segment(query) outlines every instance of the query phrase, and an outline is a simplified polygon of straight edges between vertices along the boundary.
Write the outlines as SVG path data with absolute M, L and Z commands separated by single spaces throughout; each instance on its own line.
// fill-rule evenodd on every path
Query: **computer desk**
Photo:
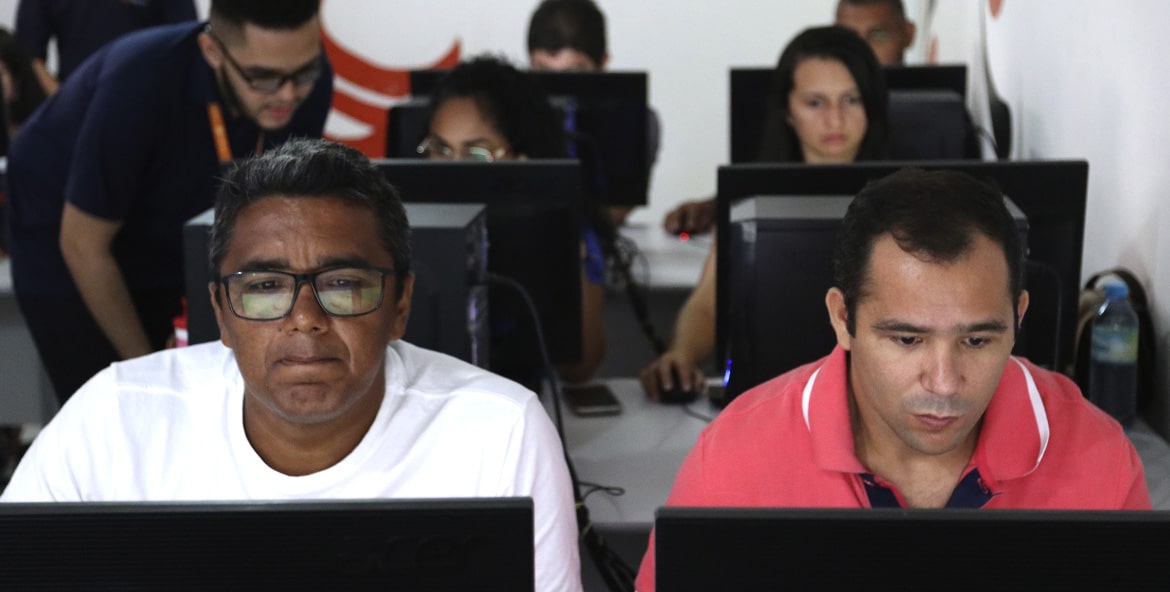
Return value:
M 659 404 L 646 399 L 638 381 L 632 377 L 604 380 L 622 403 L 623 410 L 620 415 L 604 417 L 576 417 L 565 408 L 565 434 L 569 453 L 575 464 L 580 480 L 600 485 L 624 488 L 624 495 L 613 496 L 601 491 L 591 494 L 586 500 L 594 525 L 603 532 L 648 532 L 653 522 L 655 510 L 665 502 L 678 469 L 707 422 L 688 414 L 683 406 Z M 1129 434 L 1144 464 L 1152 503 L 1156 510 L 1170 510 L 1170 445 L 1140 420 Z M 703 399 L 687 405 L 693 413 L 712 416 L 719 412 Z

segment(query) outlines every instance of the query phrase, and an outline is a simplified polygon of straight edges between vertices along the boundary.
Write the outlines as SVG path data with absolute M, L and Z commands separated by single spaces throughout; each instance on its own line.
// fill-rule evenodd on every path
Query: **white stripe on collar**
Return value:
M 804 420 L 806 424 L 806 428 L 811 432 L 811 425 L 809 421 L 809 406 L 812 392 L 815 381 L 819 373 L 823 366 L 821 366 L 811 375 L 802 393 L 802 409 Z
M 1019 366 L 1025 379 L 1026 387 L 1036 423 L 1040 441 L 1040 450 L 1033 470 L 1038 467 L 1045 453 L 1050 438 L 1050 428 L 1045 409 L 1031 373 L 1017 358 L 1010 358 Z M 811 433 L 811 426 L 809 418 L 809 409 L 812 391 L 817 377 L 823 366 L 811 375 L 802 392 L 802 411 L 806 427 Z
M 1045 453 L 1050 438 L 1050 428 L 1044 406 L 1032 375 L 1025 365 L 1013 356 L 1012 359 L 1022 370 L 1025 380 L 1029 398 L 1033 411 L 1040 439 L 1040 449 L 1033 471 L 1038 467 Z

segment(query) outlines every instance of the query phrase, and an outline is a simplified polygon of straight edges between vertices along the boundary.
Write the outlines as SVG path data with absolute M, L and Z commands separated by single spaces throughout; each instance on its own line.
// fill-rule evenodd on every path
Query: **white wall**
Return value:
M 1170 119 L 1167 115 L 1166 97 L 1170 96 L 1170 65 L 1163 57 L 1170 54 L 1170 37 L 1165 36 L 1165 25 L 1170 22 L 1170 3 L 1154 0 L 1129 0 L 1106 5 L 1088 0 L 1065 0 L 1059 3 L 1005 0 L 997 17 L 991 15 L 986 2 L 972 3 L 968 0 L 938 0 L 934 34 L 939 38 L 940 60 L 949 55 L 968 55 L 967 44 L 979 41 L 979 27 L 984 26 L 992 80 L 1011 107 L 1014 127 L 1014 158 L 1078 158 L 1090 161 L 1082 279 L 1099 270 L 1121 264 L 1133 269 L 1144 282 L 1151 299 L 1161 361 L 1160 389 L 1162 405 L 1156 422 L 1164 433 L 1170 430 L 1170 388 L 1170 291 L 1170 151 Z
M 650 98 L 663 124 L 662 147 L 652 181 L 650 207 L 635 212 L 631 221 L 657 224 L 668 209 L 680 200 L 711 195 L 714 191 L 716 166 L 727 161 L 728 148 L 727 109 L 727 71 L 729 67 L 773 65 L 786 42 L 804 27 L 831 22 L 836 0 L 812 0 L 769 2 L 753 0 L 597 0 L 607 17 L 612 69 L 650 72 Z M 323 0 L 323 20 L 332 36 L 379 67 L 408 69 L 433 62 L 459 39 L 465 56 L 487 51 L 503 53 L 517 63 L 526 63 L 525 39 L 528 19 L 538 0 Z M 12 26 L 17 0 L 0 0 L 0 25 Z M 925 0 L 906 0 L 908 12 L 918 20 L 925 10 Z M 342 117 L 330 118 L 330 131 L 352 133 Z M 912 59 L 920 60 L 925 53 L 922 42 L 910 50 Z M 201 17 L 206 15 L 209 0 L 195 0 Z M 359 96 L 377 101 L 379 97 L 364 93 Z

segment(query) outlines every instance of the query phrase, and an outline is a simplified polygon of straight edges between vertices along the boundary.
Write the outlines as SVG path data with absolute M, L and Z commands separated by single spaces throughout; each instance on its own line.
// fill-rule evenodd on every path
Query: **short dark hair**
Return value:
M 902 0 L 840 0 L 837 6 L 844 5 L 862 6 L 883 5 L 888 5 L 892 13 L 900 19 L 905 20 L 905 9 Z
M 839 26 L 808 28 L 795 37 L 784 49 L 774 72 L 767 116 L 758 160 L 764 162 L 804 162 L 804 157 L 799 139 L 789 122 L 789 96 L 795 85 L 795 72 L 800 63 L 809 58 L 831 59 L 840 62 L 847 68 L 855 82 L 863 100 L 867 121 L 866 132 L 858 151 L 856 160 L 878 160 L 886 158 L 888 131 L 888 94 L 882 67 L 868 44 L 853 31 Z
M 242 32 L 245 24 L 251 24 L 264 29 L 275 30 L 289 30 L 298 28 L 318 15 L 320 0 L 212 0 L 209 12 L 209 21 L 217 36 L 225 43 L 233 43 L 242 38 Z
M 867 185 L 851 203 L 841 225 L 834 254 L 834 282 L 844 295 L 849 333 L 854 336 L 857 304 L 864 297 L 874 242 L 883 235 L 890 234 L 903 251 L 943 263 L 956 261 L 969 251 L 976 236 L 981 233 L 1002 247 L 1009 272 L 1008 286 L 1013 305 L 1013 316 L 1022 290 L 1023 251 L 1016 223 L 1005 204 L 1002 193 L 992 185 L 961 172 L 948 170 L 925 171 L 909 167 Z
M 210 262 L 213 278 L 217 281 L 224 274 L 220 268 L 231 243 L 236 222 L 241 212 L 249 206 L 265 198 L 277 196 L 288 198 L 334 198 L 368 207 L 377 219 L 381 242 L 394 259 L 396 275 L 402 277 L 411 271 L 411 244 L 409 223 L 398 192 L 363 154 L 350 147 L 320 139 L 295 139 L 257 157 L 245 160 L 227 174 L 218 190 L 210 242 Z
M 529 24 L 527 45 L 529 54 L 537 50 L 556 52 L 566 48 L 579 51 L 589 57 L 598 66 L 603 64 L 607 51 L 606 27 L 604 15 L 592 0 L 544 0 L 533 13 Z
M 530 158 L 560 158 L 565 156 L 566 150 L 564 131 L 548 96 L 531 74 L 518 70 L 501 57 L 482 55 L 460 64 L 438 82 L 431 96 L 427 118 L 429 128 L 438 108 L 452 98 L 467 98 L 473 100 L 481 113 L 509 143 L 513 154 L 522 154 Z

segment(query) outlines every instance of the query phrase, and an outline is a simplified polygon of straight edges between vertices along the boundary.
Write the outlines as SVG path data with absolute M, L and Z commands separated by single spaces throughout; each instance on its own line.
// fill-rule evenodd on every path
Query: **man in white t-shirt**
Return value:
M 228 176 L 217 199 L 210 258 L 216 279 L 209 288 L 223 342 L 170 350 L 111 365 L 84 385 L 40 434 L 18 468 L 0 501 L 136 501 L 527 496 L 534 499 L 536 590 L 581 589 L 574 509 L 569 476 L 555 430 L 535 396 L 516 384 L 458 360 L 402 342 L 412 297 L 409 226 L 398 194 L 364 156 L 352 149 L 318 140 L 294 141 L 244 164 Z

